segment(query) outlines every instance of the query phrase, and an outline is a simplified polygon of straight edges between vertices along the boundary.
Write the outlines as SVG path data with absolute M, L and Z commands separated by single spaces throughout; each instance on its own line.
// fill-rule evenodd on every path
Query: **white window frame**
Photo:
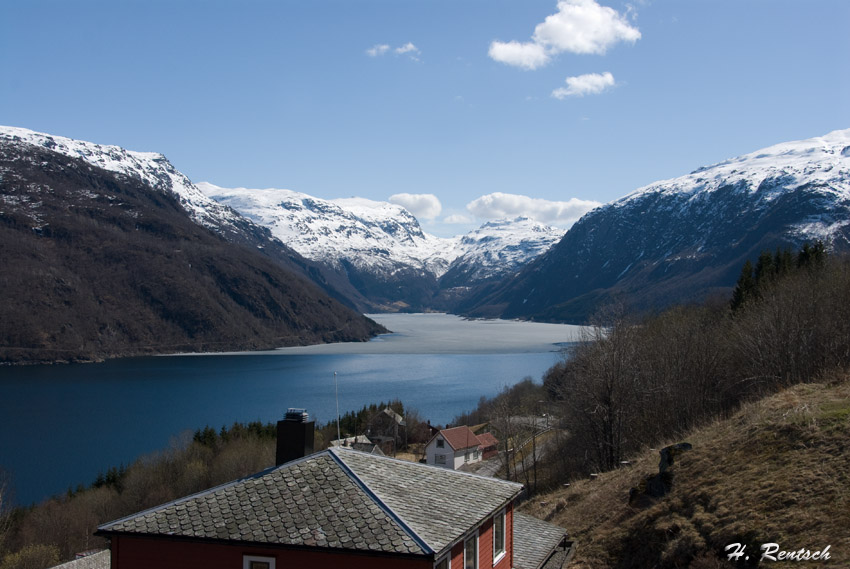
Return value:
M 243 569 L 250 569 L 251 562 L 262 562 L 269 563 L 269 569 L 276 569 L 276 559 L 273 557 L 261 556 L 243 555 Z
M 464 540 L 463 551 L 463 569 L 467 569 L 467 543 L 474 540 L 475 546 L 475 557 L 474 562 L 473 569 L 479 569 L 480 552 L 479 545 L 479 533 L 477 529 L 474 533 Z
M 506 524 L 506 509 L 503 509 L 495 515 L 493 519 L 493 527 L 492 531 L 493 535 L 493 566 L 499 563 L 505 556 L 507 552 L 507 538 L 506 533 L 507 529 Z M 497 522 L 501 524 L 502 547 L 501 551 L 496 551 L 496 528 Z

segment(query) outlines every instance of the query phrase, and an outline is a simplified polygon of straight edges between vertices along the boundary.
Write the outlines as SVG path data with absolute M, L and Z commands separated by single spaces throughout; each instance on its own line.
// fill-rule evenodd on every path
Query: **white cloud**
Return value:
M 442 222 L 446 224 L 470 224 L 474 222 L 474 219 L 468 216 L 460 214 L 453 214 L 443 218 Z
M 418 56 L 422 53 L 413 43 L 409 42 L 404 45 L 394 48 L 387 44 L 377 44 L 366 50 L 366 54 L 372 57 L 384 56 L 391 51 L 397 55 L 406 55 L 410 58 L 416 61 L 419 61 Z
M 439 199 L 433 194 L 417 194 L 401 193 L 392 195 L 387 199 L 392 203 L 400 205 L 406 209 L 417 218 L 430 219 L 436 218 L 442 212 L 442 205 Z
M 613 75 L 609 71 L 601 74 L 596 73 L 570 77 L 566 78 L 567 87 L 563 87 L 556 89 L 552 92 L 552 96 L 559 99 L 563 99 L 572 96 L 580 96 L 598 94 L 616 85 Z
M 390 46 L 386 44 L 378 44 L 365 51 L 371 57 L 376 57 L 384 54 L 390 50 Z
M 516 41 L 504 42 L 493 41 L 488 52 L 489 56 L 496 61 L 523 68 L 533 70 L 548 63 L 549 58 L 544 47 L 535 43 L 521 43 Z
M 600 5 L 594 0 L 559 0 L 556 13 L 547 17 L 535 27 L 531 42 L 523 43 L 514 41 L 508 42 L 493 41 L 490 46 L 489 54 L 494 60 L 528 69 L 534 69 L 548 63 L 553 56 L 565 52 L 577 54 L 604 54 L 611 47 L 620 42 L 636 42 L 641 36 L 640 31 L 629 23 L 628 19 L 610 7 Z M 630 7 L 630 16 L 634 10 Z
M 582 215 L 602 204 L 598 202 L 573 198 L 568 201 L 553 201 L 521 195 L 497 192 L 482 196 L 467 204 L 466 209 L 479 218 L 488 219 L 514 218 L 520 216 L 526 216 L 543 223 L 561 226 L 568 226 L 574 224 Z
M 405 54 L 410 53 L 419 54 L 420 50 L 412 43 L 409 42 L 403 46 L 399 47 L 394 50 L 396 54 Z

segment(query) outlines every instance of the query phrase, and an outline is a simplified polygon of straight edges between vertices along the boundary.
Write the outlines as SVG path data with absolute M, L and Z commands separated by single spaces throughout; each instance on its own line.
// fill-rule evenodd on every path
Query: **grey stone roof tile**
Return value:
M 388 458 L 377 459 L 373 456 L 351 451 L 341 450 L 336 452 L 339 457 L 363 483 L 391 511 L 435 552 L 440 552 L 462 537 L 465 533 L 485 520 L 496 511 L 518 495 L 522 488 L 520 484 L 451 470 Z
M 305 459 L 280 466 L 250 478 L 239 480 L 99 527 L 103 533 L 119 533 L 169 535 L 198 538 L 221 539 L 260 543 L 331 547 L 401 553 L 423 554 L 427 552 L 409 536 L 406 529 L 390 516 L 369 494 L 359 487 L 329 453 L 318 453 Z M 356 527 L 356 536 L 350 534 Z
M 315 454 L 222 486 L 103 525 L 98 529 L 105 534 L 116 533 L 167 535 L 208 539 L 221 539 L 268 544 L 312 546 L 394 553 L 431 555 L 441 552 L 518 495 L 522 486 L 515 483 L 343 449 L 335 449 Z
M 53 567 L 52 569 L 109 569 L 111 565 L 111 554 L 109 550 L 102 550 L 85 556 Z
M 567 531 L 560 527 L 519 512 L 514 512 L 514 549 L 513 553 L 516 569 L 539 569 L 566 536 Z

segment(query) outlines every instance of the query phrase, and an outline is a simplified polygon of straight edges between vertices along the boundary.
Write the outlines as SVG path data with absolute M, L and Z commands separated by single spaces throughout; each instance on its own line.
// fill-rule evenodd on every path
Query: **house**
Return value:
M 355 437 L 349 437 L 342 439 L 331 440 L 330 447 L 346 447 L 364 452 L 376 454 L 384 454 L 381 449 L 380 446 L 370 441 L 368 437 L 364 435 L 359 435 Z
M 498 441 L 493 434 L 489 432 L 478 434 L 482 456 L 482 460 L 486 460 L 494 457 L 498 455 Z
M 367 434 L 373 443 L 377 444 L 385 454 L 394 456 L 398 449 L 402 447 L 406 441 L 406 430 L 407 426 L 403 417 L 389 407 L 386 407 L 371 418 L 367 427 Z
M 340 447 L 298 457 L 253 475 L 99 526 L 97 534 L 109 538 L 112 569 L 205 567 L 211 569 L 283 569 L 289 567 L 329 568 L 530 569 L 561 567 L 567 536 L 562 528 L 514 513 L 514 504 L 522 491 L 521 484 L 389 458 Z
M 428 464 L 456 470 L 465 464 L 470 464 L 482 461 L 482 441 L 467 425 L 441 430 L 430 439 L 425 448 L 426 462 Z M 488 447 L 492 446 L 491 450 L 495 450 L 498 442 L 491 434 L 485 433 L 490 436 L 485 439 Z

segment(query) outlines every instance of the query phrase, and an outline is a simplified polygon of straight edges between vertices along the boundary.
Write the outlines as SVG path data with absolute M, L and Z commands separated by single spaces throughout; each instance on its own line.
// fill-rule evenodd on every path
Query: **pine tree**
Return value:
M 733 312 L 738 310 L 747 302 L 756 296 L 756 281 L 753 275 L 753 264 L 747 259 L 743 267 L 732 296 L 731 304 L 731 308 Z

